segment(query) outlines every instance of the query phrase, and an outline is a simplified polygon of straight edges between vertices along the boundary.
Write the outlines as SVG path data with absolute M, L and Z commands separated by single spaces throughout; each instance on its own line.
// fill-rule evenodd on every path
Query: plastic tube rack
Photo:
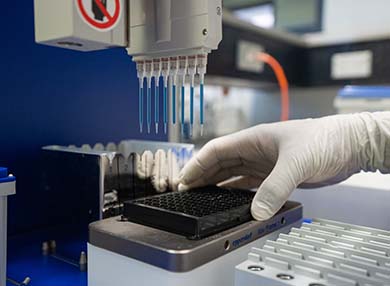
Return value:
M 8 175 L 8 169 L 0 167 L 0 286 L 6 286 L 6 268 L 7 258 L 6 254 L 7 248 L 7 196 L 15 194 L 15 187 L 16 179 L 13 175 Z

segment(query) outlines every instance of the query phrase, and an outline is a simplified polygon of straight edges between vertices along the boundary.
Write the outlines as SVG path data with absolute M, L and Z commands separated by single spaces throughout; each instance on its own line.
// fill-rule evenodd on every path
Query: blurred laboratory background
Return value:
M 278 121 L 281 116 L 281 97 L 277 79 L 272 69 L 255 55 L 261 52 L 266 52 L 277 59 L 285 72 L 289 85 L 289 118 L 294 119 L 323 116 L 345 112 L 356 112 L 366 110 L 382 110 L 388 108 L 387 97 L 390 91 L 383 86 L 389 83 L 390 66 L 386 52 L 389 48 L 390 20 L 386 12 L 390 3 L 384 0 L 364 1 L 342 0 L 297 0 L 293 1 L 277 0 L 272 1 L 262 0 L 224 0 L 223 32 L 224 37 L 218 50 L 210 55 L 206 80 L 205 115 L 205 134 L 201 137 L 199 129 L 195 124 L 193 137 L 189 136 L 189 128 L 184 128 L 184 140 L 179 126 L 171 130 L 170 136 L 171 140 L 182 140 L 200 145 L 211 138 L 231 133 L 256 124 Z M 343 87 L 359 85 L 358 89 Z M 361 86 L 371 86 L 362 92 Z

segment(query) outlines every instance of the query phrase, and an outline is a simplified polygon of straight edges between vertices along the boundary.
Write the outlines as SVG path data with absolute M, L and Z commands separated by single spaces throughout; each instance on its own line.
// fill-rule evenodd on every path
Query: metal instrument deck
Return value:
M 92 223 L 89 228 L 89 242 L 93 245 L 116 253 L 131 258 L 174 272 L 186 272 L 233 251 L 242 246 L 279 229 L 286 225 L 299 221 L 302 217 L 302 207 L 300 203 L 288 201 L 282 210 L 269 220 L 264 222 L 259 222 L 253 220 L 232 228 L 199 240 L 190 240 L 184 236 L 142 225 L 126 221 L 122 221 L 120 217 L 116 217 Z

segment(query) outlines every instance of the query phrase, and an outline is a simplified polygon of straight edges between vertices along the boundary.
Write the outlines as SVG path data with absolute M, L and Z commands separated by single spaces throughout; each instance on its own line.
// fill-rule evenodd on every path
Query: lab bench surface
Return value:
M 88 231 L 87 226 L 65 226 L 67 227 L 45 229 L 40 231 L 36 231 L 26 234 L 10 237 L 8 243 L 8 262 L 7 277 L 19 282 L 21 282 L 27 277 L 31 277 L 31 282 L 27 285 L 32 286 L 87 286 L 87 273 L 80 271 L 78 264 L 81 251 L 86 252 L 87 247 Z M 56 252 L 56 258 L 52 255 L 43 255 L 42 250 L 42 242 L 51 240 L 55 240 L 57 245 Z M 70 262 L 74 262 L 75 265 L 62 261 L 63 258 Z M 6 286 L 13 286 L 14 284 L 7 282 Z

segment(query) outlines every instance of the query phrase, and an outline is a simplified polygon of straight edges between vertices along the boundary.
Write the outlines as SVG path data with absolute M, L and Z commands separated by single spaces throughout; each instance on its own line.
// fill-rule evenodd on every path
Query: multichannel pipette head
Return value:
M 160 94 L 159 83 L 162 70 L 162 63 L 160 59 L 153 59 L 153 69 L 152 76 L 154 77 L 155 83 L 155 115 L 154 113 L 155 119 L 155 130 L 156 134 L 158 134 L 159 128 L 159 112 Z
M 115 20 L 110 23 L 110 27 L 95 27 L 86 21 L 80 21 L 84 16 L 78 13 L 81 1 L 60 1 L 62 9 L 47 9 L 47 3 L 52 1 L 42 0 L 35 0 L 35 32 L 36 42 L 48 45 L 82 51 L 102 50 L 111 47 L 125 47 L 137 65 L 137 72 L 139 80 L 139 110 L 140 132 L 143 127 L 144 95 L 145 91 L 143 87 L 145 77 L 148 77 L 147 98 L 147 116 L 148 130 L 150 129 L 151 87 L 151 72 L 156 70 L 154 60 L 162 62 L 161 73 L 164 79 L 164 86 L 163 101 L 167 103 L 167 91 L 170 59 L 180 57 L 191 58 L 200 54 L 207 54 L 217 49 L 222 37 L 222 0 L 172 0 L 168 1 L 150 0 L 113 1 L 118 14 Z M 167 133 L 167 125 L 168 107 L 164 104 L 164 129 Z M 63 17 L 63 10 L 70 11 L 66 16 L 64 21 L 58 21 L 58 17 Z M 148 75 L 144 73 L 149 61 L 153 62 Z M 156 130 L 158 130 L 158 109 L 155 110 Z M 155 92 L 155 99 L 158 106 L 158 88 Z M 172 111 L 176 118 L 176 105 Z M 176 86 L 175 75 L 172 79 Z M 129 5 L 121 5 L 122 1 Z M 67 46 L 63 43 L 72 43 Z M 84 7 L 88 10 L 92 8 Z M 164 67 L 164 63 L 169 66 Z
M 152 0 L 147 12 L 145 5 L 141 5 L 142 0 L 133 0 L 130 5 L 134 12 L 141 8 L 139 15 L 147 15 L 143 20 L 130 22 L 130 44 L 128 48 L 128 53 L 133 56 L 133 60 L 161 60 L 161 74 L 164 84 L 163 91 L 163 110 L 164 132 L 167 133 L 168 117 L 168 94 L 170 94 L 172 123 L 177 124 L 178 102 L 181 102 L 180 111 L 181 130 L 184 131 L 185 121 L 185 105 L 186 101 L 185 90 L 186 80 L 189 76 L 190 93 L 189 110 L 190 135 L 192 135 L 194 122 L 195 78 L 198 73 L 200 80 L 200 116 L 201 134 L 203 133 L 204 115 L 204 90 L 203 86 L 207 62 L 207 56 L 211 51 L 216 49 L 222 38 L 222 0 L 178 0 L 166 1 Z M 156 17 L 148 17 L 148 11 L 153 8 L 160 13 Z M 184 15 L 185 12 L 186 17 L 172 17 L 172 15 Z M 138 40 L 143 34 L 146 39 Z M 177 100 L 180 92 L 182 100 Z M 156 103 L 159 96 L 155 96 Z M 155 109 L 155 118 L 158 113 Z M 159 122 L 155 122 L 157 127 Z
M 148 133 L 150 132 L 151 118 L 151 91 L 153 77 L 155 82 L 155 123 L 156 133 L 158 132 L 159 116 L 159 80 L 162 76 L 163 86 L 163 110 L 164 132 L 167 133 L 168 115 L 168 82 L 171 81 L 172 87 L 172 123 L 176 125 L 177 111 L 177 98 L 178 90 L 181 94 L 181 115 L 180 117 L 182 134 L 184 132 L 185 118 L 185 85 L 187 76 L 189 77 L 190 91 L 190 112 L 189 116 L 190 128 L 190 135 L 192 137 L 194 121 L 194 98 L 195 78 L 198 74 L 200 85 L 200 129 L 201 135 L 203 135 L 204 115 L 204 80 L 207 69 L 207 53 L 204 53 L 196 55 L 184 56 L 165 58 L 156 58 L 149 60 L 137 61 L 137 73 L 139 78 L 140 88 L 140 101 L 143 101 L 143 88 L 144 80 L 146 77 L 147 87 L 147 121 Z M 140 103 L 140 128 L 142 132 L 143 116 L 143 103 Z

